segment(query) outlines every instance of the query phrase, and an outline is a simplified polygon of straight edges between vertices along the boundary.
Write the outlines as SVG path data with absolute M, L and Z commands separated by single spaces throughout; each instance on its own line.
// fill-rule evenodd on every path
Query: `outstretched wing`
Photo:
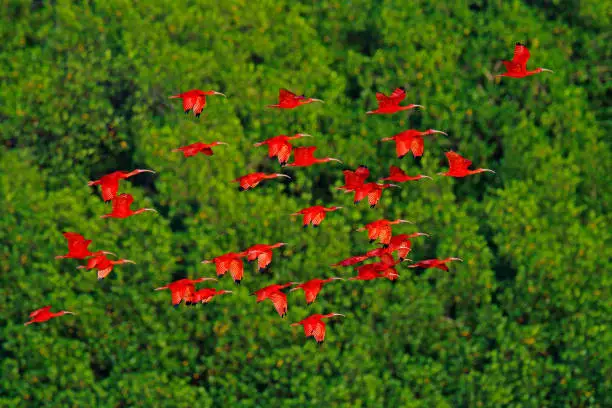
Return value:
M 382 190 L 380 189 L 372 189 L 368 194 L 368 202 L 370 206 L 375 206 L 378 202 L 380 199 L 382 194 Z
M 466 170 L 472 163 L 471 161 L 452 151 L 445 153 L 445 154 L 449 162 L 450 169 L 462 170 Z
M 378 232 L 378 238 L 381 244 L 388 245 L 390 242 L 392 234 L 392 229 L 390 225 L 386 224 L 379 227 Z M 372 203 L 369 204 L 372 205 Z
M 50 311 L 51 306 L 49 305 L 44 307 L 43 307 L 32 312 L 31 312 L 29 316 L 33 318 L 37 316 L 42 313 L 46 313 Z
M 316 299 L 321 289 L 321 285 L 313 285 L 305 288 L 304 289 L 305 296 L 307 304 L 309 304 L 313 303 Z
M 195 102 L 193 106 L 193 111 L 196 116 L 199 116 L 201 113 L 206 104 L 206 97 L 202 95 L 195 98 Z
M 391 165 L 389 169 L 390 175 L 390 177 L 405 176 L 406 174 L 401 168 Z
M 277 157 L 280 163 L 285 163 L 289 160 L 291 153 L 292 149 L 292 145 L 288 142 L 286 142 L 281 145 L 280 145 L 276 154 Z
M 397 140 L 396 141 L 396 154 L 398 158 L 400 158 L 406 155 L 410 150 L 411 149 L 410 140 L 399 139 Z
M 197 100 L 197 97 L 195 96 L 183 96 L 183 110 L 186 112 L 190 111 L 194 106 Z
M 396 88 L 389 97 L 381 93 L 377 93 L 376 96 L 379 106 L 379 108 L 390 106 L 397 106 L 406 96 L 406 91 L 402 88 Z
M 115 209 L 122 210 L 129 209 L 134 200 L 133 196 L 129 194 L 124 193 L 117 196 L 113 199 L 112 204 L 113 208 L 113 212 L 115 212 Z
M 282 292 L 278 291 L 274 291 L 267 296 L 273 303 L 276 310 L 281 317 L 285 316 L 287 312 L 287 299 L 286 295 Z
M 514 50 L 514 55 L 511 63 L 517 64 L 520 66 L 522 71 L 526 71 L 526 65 L 530 57 L 530 53 L 526 46 L 520 43 L 516 43 Z
M 312 332 L 312 335 L 318 343 L 320 343 L 324 341 L 325 335 L 325 329 L 326 331 L 325 323 L 319 320 L 316 324 L 315 322 Z
M 72 232 L 64 232 L 63 235 L 68 242 L 69 247 L 72 242 L 81 241 L 85 241 L 85 237 L 80 234 Z
M 307 162 L 313 158 L 314 154 L 314 151 L 318 148 L 315 146 L 308 146 L 306 147 L 299 147 L 294 149 L 294 161 L 297 162 Z
M 271 263 L 272 259 L 272 252 L 270 251 L 265 251 L 267 252 L 263 252 L 257 257 L 258 261 L 258 268 L 263 269 L 264 269 Z
M 319 225 L 324 219 L 326 214 L 325 215 L 325 211 L 322 211 L 315 213 L 312 219 L 312 224 L 315 226 Z
M 412 151 L 414 157 L 419 157 L 423 155 L 424 149 L 424 141 L 422 137 L 416 137 L 411 140 L 410 146 L 410 150 Z
M 284 88 L 279 90 L 279 104 L 283 104 L 283 102 L 288 102 L 296 98 L 298 96 L 292 92 Z
M 243 264 L 242 260 L 238 259 L 234 259 L 230 262 L 229 271 L 234 281 L 241 281 L 243 277 Z
M 101 189 L 102 197 L 104 201 L 109 201 L 113 199 L 117 194 L 119 187 L 119 179 L 115 179 L 117 178 L 102 182 Z

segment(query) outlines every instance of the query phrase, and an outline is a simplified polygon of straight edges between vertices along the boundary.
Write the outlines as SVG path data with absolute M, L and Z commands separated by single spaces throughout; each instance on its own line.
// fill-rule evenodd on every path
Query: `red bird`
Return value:
M 308 146 L 306 147 L 299 147 L 294 149 L 294 162 L 292 163 L 286 164 L 286 167 L 304 167 L 313 165 L 318 163 L 322 163 L 332 161 L 336 161 L 342 163 L 339 159 L 329 157 L 321 158 L 314 158 L 314 151 L 318 148 L 315 146 Z
M 316 229 L 325 218 L 327 212 L 335 211 L 344 207 L 334 206 L 328 208 L 321 206 L 313 206 L 301 210 L 295 213 L 291 214 L 292 216 L 303 215 L 303 227 L 306 228 L 311 223 Z
M 425 233 L 419 232 L 409 234 L 401 234 L 391 237 L 390 241 L 387 247 L 387 252 L 390 253 L 398 251 L 398 256 L 400 261 L 403 261 L 407 259 L 406 257 L 411 250 L 411 238 L 421 236 L 425 236 L 429 237 L 430 235 Z
M 102 251 L 92 252 L 88 250 L 88 246 L 91 244 L 92 240 L 87 240 L 81 235 L 77 233 L 71 232 L 64 232 L 63 234 L 67 242 L 68 246 L 68 253 L 65 255 L 60 255 L 55 257 L 55 259 L 62 259 L 66 258 L 75 259 L 84 259 L 88 257 L 93 256 L 104 254 L 116 255 L 114 253 L 107 251 Z
M 290 326 L 296 326 L 301 325 L 303 326 L 306 337 L 314 337 L 317 343 L 323 343 L 325 335 L 326 326 L 322 319 L 331 317 L 336 316 L 340 316 L 344 317 L 344 315 L 336 313 L 331 313 L 324 315 L 318 314 L 314 314 L 300 321 L 301 322 L 294 323 Z
M 378 92 L 376 94 L 376 98 L 378 102 L 378 109 L 366 112 L 368 114 L 392 114 L 401 111 L 412 109 L 416 107 L 422 107 L 421 105 L 411 104 L 404 106 L 398 105 L 406 98 L 406 92 L 404 88 L 396 88 L 390 96 L 387 96 L 382 93 Z
M 264 145 L 268 145 L 268 157 L 270 158 L 277 157 L 280 165 L 282 166 L 288 163 L 288 161 L 292 151 L 293 145 L 288 141 L 304 137 L 312 137 L 311 135 L 302 133 L 298 133 L 293 136 L 280 135 L 273 137 L 261 142 L 255 143 L 254 146 L 257 147 Z
M 180 279 L 162 287 L 155 288 L 156 291 L 161 290 L 169 289 L 171 291 L 172 303 L 176 309 L 183 300 L 191 302 L 195 293 L 195 284 L 201 282 L 205 281 L 210 280 L 216 281 L 218 279 L 212 278 L 201 277 L 203 278 L 191 279 Z
M 413 181 L 425 178 L 432 179 L 431 177 L 424 175 L 408 176 L 401 168 L 391 165 L 389 170 L 390 174 L 388 177 L 380 179 L 383 181 L 391 181 L 401 183 L 409 181 Z
M 388 245 L 390 241 L 392 234 L 392 225 L 396 225 L 402 223 L 414 223 L 408 220 L 398 219 L 394 221 L 390 221 L 385 219 L 381 219 L 370 223 L 356 230 L 361 231 L 368 230 L 368 238 L 371 244 L 377 240 L 379 240 L 381 244 Z
M 331 277 L 326 279 L 313 279 L 306 282 L 298 285 L 290 290 L 290 292 L 301 289 L 304 291 L 305 296 L 307 304 L 312 304 L 316 300 L 317 296 L 322 288 L 324 284 L 328 283 L 334 280 L 344 280 L 343 278 L 335 277 Z
M 363 265 L 356 268 L 358 275 L 354 277 L 349 278 L 349 280 L 371 280 L 379 278 L 386 278 L 393 281 L 397 279 L 399 275 L 393 266 L 398 265 L 399 261 L 396 261 L 391 264 L 387 262 L 380 262 Z
M 266 179 L 271 179 L 281 177 L 283 177 L 291 179 L 291 177 L 287 175 L 278 173 L 267 174 L 259 172 L 251 173 L 231 181 L 233 182 L 237 182 L 241 185 L 238 188 L 239 191 L 245 191 L 251 189 L 255 187 L 262 181 Z
M 422 136 L 438 133 L 448 135 L 444 132 L 433 129 L 429 129 L 425 131 L 420 131 L 411 129 L 399 133 L 391 137 L 380 139 L 383 141 L 395 141 L 396 145 L 396 153 L 398 158 L 403 158 L 408 152 L 412 151 L 414 158 L 419 157 L 423 155 L 424 149 L 424 141 Z
M 440 260 L 436 259 L 431 259 L 417 262 L 407 267 L 412 268 L 416 268 L 418 267 L 427 269 L 428 268 L 435 268 L 440 269 L 444 271 L 448 271 L 449 270 L 446 264 L 452 261 L 459 261 L 463 262 L 463 260 L 459 258 L 448 258 Z
M 201 262 L 202 264 L 215 263 L 217 276 L 223 276 L 228 271 L 229 271 L 235 283 L 240 284 L 244 274 L 244 267 L 242 257 L 246 256 L 246 252 L 234 253 L 230 252 L 214 258 L 210 260 L 205 260 Z
M 291 92 L 286 89 L 280 89 L 279 94 L 279 103 L 277 104 L 266 106 L 269 108 L 273 108 L 292 109 L 305 104 L 309 104 L 313 102 L 323 102 L 321 99 L 308 98 L 303 95 L 299 96 Z
M 524 44 L 517 42 L 514 49 L 514 55 L 512 61 L 502 60 L 503 63 L 507 71 L 506 73 L 496 75 L 496 77 L 507 77 L 520 78 L 540 73 L 541 72 L 553 72 L 552 70 L 543 68 L 538 68 L 532 71 L 527 71 L 526 65 L 530 57 L 530 52 Z
M 290 282 L 282 285 L 280 284 L 273 284 L 258 290 L 251 294 L 256 296 L 256 302 L 258 303 L 269 298 L 272 302 L 276 310 L 281 317 L 285 316 L 287 312 L 287 298 L 285 293 L 281 292 L 281 290 L 288 287 L 300 283 L 298 282 Z
M 131 206 L 134 200 L 133 195 L 124 193 L 113 198 L 112 203 L 112 213 L 100 216 L 100 218 L 126 218 L 130 216 L 135 215 L 142 213 L 146 211 L 151 211 L 158 212 L 154 209 L 150 208 L 143 208 L 136 210 L 131 210 Z
M 361 164 L 357 169 L 353 171 L 349 170 L 343 170 L 344 177 L 345 181 L 345 185 L 337 188 L 338 190 L 342 190 L 346 193 L 347 192 L 351 192 L 363 185 L 370 174 L 368 167 Z
M 253 261 L 257 258 L 258 264 L 259 272 L 264 272 L 271 262 L 273 253 L 272 252 L 273 249 L 278 248 L 288 244 L 280 242 L 272 245 L 260 244 L 256 244 L 250 247 L 244 251 L 249 262 Z
M 137 169 L 130 172 L 118 171 L 113 172 L 102 177 L 98 180 L 90 181 L 88 182 L 88 186 L 102 185 L 101 186 L 102 197 L 104 201 L 108 201 L 113 199 L 117 194 L 119 186 L 119 181 L 122 179 L 126 179 L 135 175 L 145 172 L 147 172 L 155 174 L 155 171 L 146 169 Z
M 64 315 L 69 314 L 75 315 L 76 313 L 68 311 L 63 310 L 55 313 L 50 311 L 51 306 L 46 306 L 36 310 L 30 313 L 29 317 L 32 319 L 28 322 L 24 323 L 25 326 L 35 323 L 41 323 L 49 320 L 52 318 Z
M 195 89 L 177 95 L 169 96 L 170 99 L 180 98 L 183 102 L 183 109 L 186 115 L 192 110 L 198 119 L 202 111 L 206 105 L 206 95 L 221 95 L 225 97 L 227 96 L 222 93 L 211 90 L 209 91 L 203 91 Z
M 194 305 L 198 303 L 208 303 L 216 296 L 225 294 L 234 293 L 232 291 L 224 290 L 217 290 L 213 288 L 205 288 L 194 292 L 190 299 L 185 303 L 189 305 Z
M 389 250 L 385 248 L 377 248 L 367 252 L 366 254 L 351 257 L 337 263 L 330 265 L 334 267 L 339 266 L 350 266 L 364 261 L 371 258 L 376 257 L 380 258 L 381 262 L 389 264 L 389 265 L 394 264 L 395 261 Z
M 366 183 L 361 186 L 355 189 L 354 204 L 357 204 L 361 201 L 366 197 L 368 198 L 368 202 L 371 208 L 375 207 L 379 201 L 382 195 L 382 190 L 386 188 L 393 187 L 399 187 L 398 185 L 392 184 Z
M 445 153 L 449 163 L 449 170 L 444 173 L 438 173 L 438 175 L 449 176 L 458 178 L 463 177 L 474 174 L 485 172 L 490 172 L 495 173 L 493 170 L 481 168 L 474 170 L 469 170 L 468 167 L 470 167 L 472 163 L 470 160 L 466 159 L 453 151 L 450 151 Z
M 181 151 L 186 158 L 189 157 L 194 156 L 199 153 L 201 153 L 208 156 L 212 156 L 214 154 L 212 148 L 213 147 L 219 145 L 228 145 L 224 142 L 217 141 L 207 144 L 200 142 L 198 142 L 172 150 L 174 152 Z
M 83 266 L 83 265 L 77 267 L 77 269 L 81 269 L 85 268 L 89 270 L 96 268 L 97 270 L 98 281 L 104 279 L 113 269 L 115 264 L 116 265 L 128 263 L 135 264 L 135 262 L 127 259 L 110 260 L 103 254 L 88 259 L 87 265 Z

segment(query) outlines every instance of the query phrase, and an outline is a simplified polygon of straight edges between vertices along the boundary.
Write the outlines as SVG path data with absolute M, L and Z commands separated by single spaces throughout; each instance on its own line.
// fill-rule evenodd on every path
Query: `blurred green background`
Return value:
M 70 407 L 187 406 L 294 407 L 603 407 L 612 405 L 610 230 L 611 175 L 610 128 L 610 2 L 597 0 L 346 1 L 37 1 L 0 0 L 0 131 L 2 146 L 0 157 L 0 406 Z M 416 224 L 395 226 L 394 233 L 429 232 L 433 238 L 415 238 L 411 259 L 458 256 L 466 262 L 451 264 L 451 271 L 399 269 L 400 281 L 342 282 L 326 285 L 315 304 L 306 308 L 302 291 L 289 294 L 289 317 L 281 320 L 269 302 L 257 304 L 248 293 L 272 283 L 353 273 L 348 269 L 333 270 L 329 264 L 373 248 L 356 228 L 381 217 L 412 219 Z M 236 291 L 203 307 L 172 309 L 169 294 L 152 289 L 183 277 L 214 276 L 214 268 L 199 261 L 257 243 L 290 242 L 275 252 L 270 274 L 260 275 L 251 264 L 239 288 L 226 276 L 215 286 Z M 367 164 L 374 178 L 387 175 L 389 164 L 398 165 L 409 173 L 433 175 L 448 168 L 444 152 L 451 149 L 498 173 L 455 179 L 437 177 L 385 191 L 378 208 L 352 204 L 352 195 L 334 190 L 343 183 L 341 170 Z M 276 172 L 280 168 L 252 143 L 280 134 L 313 133 L 295 145 L 317 144 L 317 155 L 338 157 L 345 162 L 288 170 L 294 181 L 272 180 L 245 194 L 228 181 L 252 171 Z M 140 175 L 122 183 L 119 191 L 134 194 L 136 207 L 156 207 L 159 211 L 121 220 L 97 218 L 111 208 L 87 182 L 117 169 L 154 168 L 158 175 Z M 67 251 L 62 231 L 76 231 L 93 240 L 92 249 L 112 251 L 138 265 L 121 265 L 102 283 L 91 272 L 76 270 L 79 261 L 53 259 Z M 409 128 L 444 130 L 449 136 L 426 137 L 423 160 L 397 159 L 392 144 L 377 141 Z M 511 58 L 515 41 L 525 41 L 532 55 L 528 68 L 545 67 L 556 71 L 519 80 L 491 77 L 503 71 L 501 60 Z M 387 116 L 365 116 L 374 106 L 376 90 L 389 93 L 399 85 L 407 88 L 407 103 L 423 104 L 427 109 Z M 229 98 L 211 97 L 200 120 L 184 115 L 180 103 L 167 96 L 195 88 L 225 92 Z M 326 341 L 321 347 L 291 324 L 313 313 L 346 313 L 328 324 Z M 347 207 L 329 215 L 320 228 L 304 230 L 288 214 L 315 203 Z M 275 102 L 281 86 L 327 102 L 283 111 L 263 108 Z M 185 158 L 169 150 L 194 141 L 227 141 L 210 157 Z M 29 312 L 46 304 L 80 313 L 24 328 Z

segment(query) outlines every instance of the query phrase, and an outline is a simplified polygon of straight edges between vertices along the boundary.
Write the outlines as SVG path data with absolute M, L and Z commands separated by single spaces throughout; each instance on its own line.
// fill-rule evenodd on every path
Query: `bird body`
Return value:
M 468 167 L 470 167 L 472 163 L 470 160 L 466 159 L 453 151 L 450 151 L 445 153 L 449 163 L 449 170 L 444 173 L 437 173 L 440 175 L 454 177 L 459 178 L 474 174 L 485 172 L 490 172 L 495 173 L 493 170 L 481 168 L 474 170 L 469 170 Z
M 392 236 L 386 250 L 390 253 L 393 252 L 398 251 L 398 256 L 400 261 L 403 261 L 411 251 L 411 238 L 422 236 L 428 236 L 430 235 L 425 233 L 419 232 L 409 234 L 401 234 Z
M 98 280 L 104 279 L 113 269 L 115 265 L 130 263 L 135 264 L 135 262 L 130 260 L 125 259 L 111 260 L 107 258 L 104 254 L 99 254 L 101 255 L 94 256 L 88 259 L 87 265 L 77 267 L 77 269 L 81 269 L 86 268 L 87 270 L 96 269 L 97 273 Z
M 376 93 L 376 97 L 378 104 L 378 108 L 374 110 L 366 112 L 368 114 L 391 114 L 402 111 L 412 109 L 416 107 L 422 107 L 421 105 L 411 104 L 404 106 L 398 105 L 406 98 L 406 92 L 404 88 L 396 88 L 389 97 L 379 92 Z
M 210 260 L 205 260 L 201 262 L 205 264 L 210 263 L 215 263 L 217 276 L 222 276 L 229 271 L 235 283 L 240 284 L 244 274 L 244 267 L 242 259 L 246 254 L 246 252 L 235 253 L 230 252 L 214 258 Z
M 34 323 L 40 323 L 45 322 L 55 317 L 61 316 L 67 314 L 76 314 L 73 312 L 63 310 L 55 313 L 50 311 L 51 307 L 50 305 L 41 308 L 34 311 L 29 314 L 30 319 L 31 320 L 23 324 L 27 326 Z
M 264 272 L 271 262 L 273 253 L 272 252 L 273 249 L 286 245 L 287 244 L 282 242 L 271 245 L 261 244 L 256 244 L 250 247 L 244 251 L 246 253 L 247 261 L 251 262 L 257 259 L 259 272 Z
M 294 149 L 294 162 L 286 164 L 286 167 L 305 167 L 313 165 L 318 163 L 322 163 L 332 161 L 336 161 L 342 163 L 339 159 L 329 157 L 321 158 L 314 158 L 314 151 L 318 148 L 315 146 L 306 146 L 304 147 L 299 147 Z
M 216 281 L 217 279 L 213 278 L 209 278 L 201 277 L 203 278 L 191 279 L 185 278 L 172 282 L 167 285 L 161 287 L 155 288 L 156 291 L 163 290 L 167 289 L 171 291 L 172 303 L 174 307 L 178 307 L 180 303 L 184 300 L 186 302 L 192 302 L 194 293 L 196 293 L 195 288 L 195 284 L 201 282 L 208 280 Z
M 314 337 L 317 343 L 321 343 L 324 341 L 326 329 L 326 326 L 322 319 L 329 318 L 335 316 L 340 316 L 344 317 L 344 315 L 336 313 L 324 314 L 326 315 L 318 314 L 314 314 L 296 323 L 293 323 L 292 326 L 297 326 L 301 325 L 303 326 L 306 337 Z
M 385 246 L 389 244 L 392 234 L 392 225 L 396 225 L 402 223 L 412 223 L 411 221 L 400 219 L 395 220 L 391 221 L 385 219 L 381 219 L 367 224 L 363 227 L 360 228 L 356 231 L 362 231 L 367 230 L 370 243 L 372 243 L 378 240 Z
M 135 215 L 142 213 L 146 211 L 158 212 L 154 209 L 150 208 L 143 208 L 136 210 L 132 210 L 131 206 L 134 200 L 133 195 L 124 193 L 119 195 L 118 195 L 112 199 L 112 209 L 111 213 L 104 215 L 100 216 L 100 218 L 126 218 L 130 216 Z
M 107 251 L 103 251 L 91 252 L 88 248 L 92 241 L 93 240 L 87 240 L 80 234 L 73 232 L 64 232 L 63 234 L 67 242 L 68 248 L 68 253 L 65 255 L 59 255 L 54 258 L 57 259 L 62 259 L 66 258 L 73 259 L 84 259 L 88 257 L 104 254 L 116 255 L 114 253 Z
M 116 197 L 118 191 L 119 185 L 119 181 L 122 179 L 126 179 L 133 176 L 144 172 L 155 173 L 155 171 L 146 169 L 137 169 L 130 172 L 118 171 L 113 172 L 109 174 L 102 176 L 100 179 L 87 182 L 89 186 L 101 185 L 101 189 L 102 197 L 104 201 L 109 201 Z
M 272 302 L 278 314 L 282 317 L 286 315 L 288 307 L 287 304 L 287 298 L 285 293 L 281 292 L 281 290 L 298 283 L 294 282 L 290 282 L 285 284 L 274 284 L 255 291 L 252 295 L 256 296 L 256 302 L 258 303 L 268 299 Z
M 300 133 L 298 133 L 293 136 L 280 135 L 273 137 L 261 142 L 255 143 L 254 146 L 258 147 L 264 145 L 268 145 L 268 157 L 270 158 L 277 157 L 280 165 L 282 166 L 288 163 L 293 147 L 289 140 L 297 139 L 304 137 L 312 137 L 311 135 Z
M 333 206 L 328 208 L 321 206 L 313 206 L 301 210 L 290 215 L 296 216 L 299 215 L 303 215 L 303 227 L 306 228 L 311 223 L 316 229 L 325 218 L 326 212 L 335 211 L 344 207 Z
M 429 268 L 435 268 L 440 269 L 444 271 L 450 270 L 446 264 L 452 261 L 459 261 L 463 262 L 463 260 L 459 258 L 446 258 L 441 260 L 437 259 L 432 259 L 420 261 L 408 266 L 410 268 L 417 268 L 417 267 L 426 269 Z
M 328 283 L 334 280 L 344 280 L 343 278 L 335 277 L 331 277 L 326 279 L 312 279 L 306 282 L 300 284 L 296 286 L 289 291 L 293 291 L 302 289 L 304 292 L 307 304 L 313 303 L 316 299 L 318 295 L 324 284 Z
M 506 77 L 521 78 L 543 72 L 554 72 L 549 69 L 543 68 L 537 68 L 531 71 L 527 71 L 526 65 L 530 57 L 530 52 L 524 44 L 517 42 L 514 49 L 514 53 L 512 61 L 503 60 L 502 62 L 508 72 L 496 75 L 496 77 Z
M 269 108 L 292 109 L 302 105 L 309 104 L 315 102 L 324 102 L 319 99 L 305 97 L 304 95 L 299 96 L 292 92 L 286 89 L 279 89 L 279 97 L 278 104 L 270 105 L 266 106 Z
M 172 150 L 173 153 L 179 151 L 183 153 L 184 157 L 191 157 L 196 155 L 199 153 L 203 154 L 207 156 L 211 156 L 214 154 L 212 148 L 218 145 L 228 145 L 224 142 L 217 141 L 207 144 L 202 142 L 198 142 L 175 149 Z
M 225 97 L 225 95 L 219 92 L 211 90 L 209 91 L 204 91 L 195 89 L 177 95 L 173 95 L 168 98 L 173 99 L 182 99 L 184 112 L 187 114 L 192 111 L 198 119 L 202 111 L 206 105 L 206 96 L 211 95 L 221 95 Z
M 421 131 L 410 129 L 399 133 L 391 137 L 380 139 L 383 141 L 395 141 L 396 147 L 396 153 L 398 158 L 403 158 L 408 152 L 412 151 L 414 158 L 419 157 L 423 155 L 424 149 L 424 143 L 423 136 L 429 135 L 437 133 L 448 135 L 444 132 L 433 129 L 429 129 L 425 131 Z
M 363 265 L 356 268 L 358 275 L 354 277 L 349 278 L 349 280 L 371 280 L 379 278 L 386 278 L 390 280 L 395 280 L 400 276 L 397 272 L 394 267 L 400 261 L 396 261 L 391 264 L 387 262 L 379 262 Z
M 216 296 L 225 294 L 234 293 L 232 291 L 224 290 L 219 290 L 212 288 L 203 288 L 193 293 L 189 300 L 186 300 L 186 303 L 194 305 L 198 303 L 208 303 Z
M 363 185 L 370 174 L 368 167 L 361 164 L 357 169 L 353 171 L 349 170 L 343 170 L 345 182 L 344 186 L 338 187 L 336 188 L 345 192 L 351 192 Z
M 355 189 L 354 204 L 357 204 L 365 198 L 368 197 L 368 203 L 371 208 L 375 207 L 379 201 L 382 195 L 382 191 L 387 188 L 394 187 L 400 187 L 394 184 L 382 184 L 370 182 L 371 183 L 365 183 Z
M 383 181 L 391 181 L 401 183 L 409 181 L 414 181 L 425 178 L 432 179 L 431 177 L 424 175 L 419 174 L 415 176 L 410 176 L 405 173 L 401 168 L 391 165 L 389 170 L 390 174 L 388 177 L 380 179 Z
M 267 174 L 259 172 L 251 173 L 231 181 L 236 182 L 240 184 L 239 188 L 238 186 L 239 191 L 245 191 L 251 189 L 255 187 L 262 181 L 266 179 L 270 179 L 274 178 L 283 177 L 291 179 L 291 177 L 287 175 L 278 173 Z

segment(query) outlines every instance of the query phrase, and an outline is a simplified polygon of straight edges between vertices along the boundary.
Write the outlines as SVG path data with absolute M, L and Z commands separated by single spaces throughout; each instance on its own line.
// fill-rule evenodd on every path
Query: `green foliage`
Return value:
M 610 217 L 612 157 L 606 135 L 609 131 L 609 2 L 475 0 L 468 2 L 385 1 L 319 2 L 260 1 L 82 2 L 2 1 L 0 68 L 0 244 L 0 406 L 166 406 L 487 407 L 602 407 L 612 405 Z M 381 217 L 412 219 L 416 224 L 395 226 L 395 232 L 423 231 L 434 235 L 413 240 L 412 260 L 459 255 L 465 262 L 451 264 L 451 271 L 399 269 L 399 282 L 334 282 L 325 287 L 314 305 L 306 307 L 301 291 L 289 294 L 289 316 L 281 321 L 269 301 L 257 305 L 249 293 L 270 283 L 352 273 L 328 265 L 372 248 L 357 227 Z M 344 167 L 334 162 L 305 169 L 283 169 L 294 181 L 272 180 L 242 194 L 230 180 L 253 171 L 278 171 L 278 164 L 267 160 L 265 148 L 252 145 L 273 135 L 310 132 L 315 138 L 296 141 L 295 145 L 318 145 L 317 155 L 340 157 L 349 168 L 367 164 L 375 178 L 386 175 L 391 163 L 411 173 L 433 175 L 447 168 L 444 151 L 453 150 L 496 172 L 456 180 L 441 177 L 404 184 L 400 190 L 385 192 L 377 209 L 352 205 L 352 195 L 339 192 Z M 226 276 L 215 286 L 236 291 L 207 305 L 173 310 L 168 293 L 152 289 L 183 277 L 214 276 L 214 268 L 199 261 L 258 243 L 289 242 L 275 253 L 270 275 L 260 275 L 248 264 L 243 284 L 237 288 Z M 156 169 L 122 182 L 121 191 L 135 195 L 135 206 L 160 210 L 121 220 L 97 218 L 110 208 L 86 182 L 114 170 Z M 78 261 L 52 259 L 66 251 L 62 231 L 76 231 L 93 240 L 92 248 L 112 251 L 137 263 L 117 266 L 108 278 L 98 283 L 93 272 L 77 271 Z M 445 130 L 449 135 L 426 138 L 423 160 L 396 159 L 392 144 L 378 141 L 407 128 Z M 531 49 L 530 67 L 546 67 L 556 71 L 522 79 L 493 79 L 520 39 Z M 399 85 L 408 88 L 407 101 L 427 108 L 394 116 L 368 116 L 378 90 L 387 93 Z M 319 346 L 288 324 L 312 314 L 335 311 L 348 316 L 330 321 L 325 343 Z M 193 88 L 221 90 L 230 98 L 210 97 L 200 120 L 183 114 L 180 103 L 167 97 Z M 286 112 L 266 109 L 282 86 L 326 101 Z M 314 204 L 345 206 L 327 217 L 319 229 L 303 229 L 290 213 Z M 194 141 L 227 141 L 210 157 L 185 158 L 171 150 Z M 79 313 L 23 328 L 29 312 L 47 304 Z

